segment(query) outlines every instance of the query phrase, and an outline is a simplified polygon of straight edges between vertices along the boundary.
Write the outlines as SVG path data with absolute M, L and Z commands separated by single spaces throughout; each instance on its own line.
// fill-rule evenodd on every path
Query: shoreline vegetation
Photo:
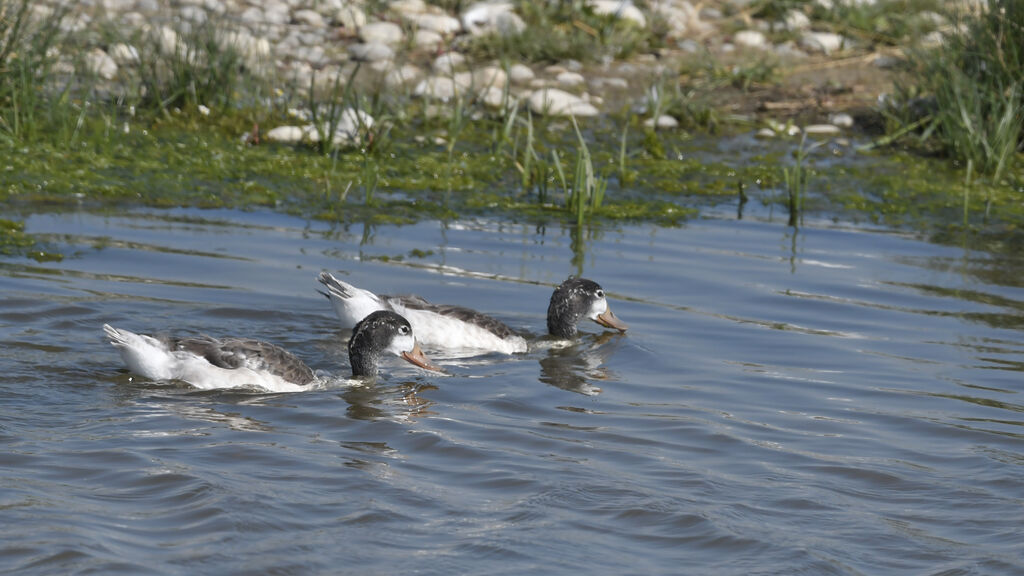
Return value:
M 1024 0 L 949 3 L 936 0 L 774 0 L 715 3 L 698 10 L 683 0 L 468 3 L 459 1 L 269 2 L 261 10 L 237 0 L 175 1 L 167 9 L 146 0 L 89 4 L 0 0 L 0 219 L 0 253 L 57 258 L 38 246 L 18 220 L 33 211 L 86 208 L 103 212 L 129 206 L 265 207 L 327 221 L 389 223 L 486 215 L 526 221 L 555 221 L 581 229 L 596 221 L 638 221 L 675 226 L 710 206 L 736 204 L 740 217 L 748 197 L 787 214 L 795 228 L 806 214 L 911 227 L 940 238 L 965 232 L 992 239 L 991 245 L 1023 245 L 1024 201 Z

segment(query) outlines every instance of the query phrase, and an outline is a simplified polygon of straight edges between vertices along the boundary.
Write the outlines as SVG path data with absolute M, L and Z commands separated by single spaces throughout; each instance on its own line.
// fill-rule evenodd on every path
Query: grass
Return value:
M 562 221 L 582 233 L 610 222 L 641 221 L 675 226 L 695 213 L 693 206 L 735 201 L 737 190 L 777 190 L 779 158 L 726 157 L 688 133 L 642 130 L 636 109 L 584 121 L 535 116 L 524 106 L 509 105 L 494 111 L 467 97 L 446 108 L 365 82 L 358 67 L 325 83 L 286 87 L 294 93 L 271 92 L 269 80 L 259 78 L 236 43 L 218 41 L 217 22 L 178 35 L 172 51 L 153 44 L 141 51 L 138 68 L 124 67 L 116 90 L 100 78 L 81 76 L 70 82 L 54 52 L 71 53 L 80 46 L 63 35 L 58 20 L 31 23 L 25 17 L 28 1 L 0 2 L 0 120 L 0 217 L 16 218 L 22 209 L 116 209 L 124 205 L 226 207 L 264 207 L 338 222 L 400 223 L 481 214 L 535 222 Z M 657 77 L 648 92 L 645 115 L 671 114 L 687 129 L 729 130 L 714 107 L 719 87 L 750 89 L 772 80 L 773 64 L 767 61 L 727 69 L 696 57 L 687 69 Z M 836 209 L 887 218 L 967 206 L 958 188 L 953 195 L 928 181 L 937 171 L 924 169 L 919 180 L 873 183 L 873 173 L 843 182 L 841 168 L 827 176 Z M 584 34 L 563 46 L 574 50 L 613 50 L 619 34 L 635 34 L 631 24 L 597 18 L 575 3 L 521 7 L 577 18 L 550 24 L 571 35 Z M 320 136 L 315 144 L 297 146 L 243 142 L 237 136 L 257 124 L 266 128 L 293 121 L 287 110 L 302 106 Z M 783 172 L 793 226 L 806 210 L 809 147 L 802 143 L 794 164 Z M 1023 219 L 1004 196 L 974 178 L 970 196 L 990 200 L 1009 217 Z M 2 232 L 12 251 L 33 252 L 23 228 L 13 226 Z M 338 129 L 354 116 L 354 128 L 340 137 Z M 208 117 L 197 112 L 200 105 L 213 108 Z M 444 133 L 443 143 L 427 136 Z M 428 106 L 442 111 L 428 115 Z M 980 174 L 982 163 L 971 161 Z
M 872 45 L 897 46 L 936 30 L 936 22 L 921 13 L 936 12 L 943 6 L 941 0 L 889 0 L 878 2 L 838 1 L 830 2 L 818 2 L 810 0 L 757 0 L 750 8 L 751 14 L 772 24 L 782 22 L 791 11 L 801 12 L 810 17 L 819 27 L 823 24 L 830 26 L 832 31 L 855 39 L 859 42 Z M 788 30 L 774 30 L 778 40 L 787 39 Z
M 806 195 L 807 182 L 809 173 L 805 163 L 810 153 L 816 148 L 821 146 L 824 142 L 816 142 L 808 147 L 806 143 L 806 132 L 801 137 L 799 147 L 794 153 L 795 162 L 792 166 L 782 169 L 784 183 L 787 196 L 788 226 L 795 227 L 802 223 L 802 217 Z M 741 187 L 740 193 L 742 201 L 743 192 Z
M 608 180 L 596 174 L 593 159 L 587 144 L 574 117 L 571 118 L 577 139 L 577 155 L 574 180 L 571 187 L 566 190 L 566 207 L 570 214 L 575 216 L 577 227 L 581 227 L 602 205 L 608 184 Z M 565 186 L 565 179 L 563 175 L 562 180 Z
M 56 64 L 55 49 L 66 40 L 60 26 L 66 12 L 57 11 L 52 17 L 39 22 L 32 19 L 30 10 L 32 3 L 28 0 L 15 1 L 0 0 L 0 138 L 8 142 L 31 141 L 57 131 L 64 133 L 74 124 L 81 112 L 74 107 L 69 96 L 72 85 L 68 78 L 59 78 L 53 70 Z M 63 86 L 59 85 L 58 80 L 63 80 Z
M 235 40 L 240 32 L 226 27 L 219 21 L 208 20 L 201 24 L 194 24 L 183 33 L 163 27 L 155 27 L 146 33 L 139 33 L 129 39 L 132 44 L 140 47 L 139 65 L 134 68 L 136 93 L 132 96 L 138 100 L 141 106 L 153 108 L 165 112 L 170 108 L 192 108 L 202 105 L 219 110 L 224 110 L 236 105 L 244 95 L 252 91 L 248 89 L 261 82 L 246 72 L 244 55 Z
M 978 13 L 958 13 L 953 15 L 954 27 L 944 35 L 944 43 L 941 47 L 915 50 L 911 58 L 911 79 L 898 85 L 906 120 L 903 125 L 928 119 L 920 138 L 963 163 L 970 163 L 974 172 L 997 183 L 1009 176 L 1022 182 L 1020 150 L 1024 141 L 1024 0 L 994 0 L 987 7 L 980 7 Z

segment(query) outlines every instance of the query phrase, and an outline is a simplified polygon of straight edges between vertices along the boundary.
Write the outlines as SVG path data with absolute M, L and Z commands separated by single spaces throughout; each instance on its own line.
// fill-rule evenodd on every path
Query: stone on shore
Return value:
M 466 87 L 455 79 L 449 76 L 431 76 L 420 81 L 414 89 L 413 95 L 424 98 L 445 101 L 453 100 L 465 91 Z
M 117 76 L 118 70 L 118 66 L 114 59 L 108 54 L 99 48 L 95 48 L 86 54 L 85 59 L 85 65 L 87 70 L 91 73 L 106 80 L 112 80 Z
M 337 120 L 333 135 L 333 145 L 338 146 L 347 146 L 358 142 L 360 134 L 371 128 L 374 124 L 374 120 L 371 115 L 361 110 L 346 108 Z M 268 131 L 264 136 L 268 141 L 288 144 L 307 143 L 316 143 L 320 141 L 320 132 L 314 124 L 308 124 L 301 126 L 288 125 L 276 127 Z M 327 130 L 330 128 L 326 125 L 322 129 Z
M 465 30 L 474 36 L 479 36 L 493 33 L 502 36 L 509 36 L 521 33 L 526 29 L 526 24 L 514 11 L 514 5 L 510 2 L 485 2 L 475 3 L 464 11 L 461 18 Z
M 364 43 L 371 44 L 383 44 L 391 46 L 399 44 L 404 40 L 404 34 L 400 26 L 391 22 L 386 22 L 382 21 L 369 23 L 359 28 L 359 37 Z
M 646 28 L 646 18 L 640 10 L 628 0 L 591 0 L 588 4 L 596 15 L 614 16 L 623 20 L 630 21 L 643 28 Z
M 346 2 L 342 5 L 337 7 L 333 12 L 332 20 L 336 25 L 349 30 L 355 30 L 367 24 L 367 18 L 363 9 L 352 3 Z
M 733 36 L 733 42 L 738 46 L 749 48 L 762 49 L 766 48 L 768 44 L 767 39 L 764 33 L 756 30 L 743 30 L 736 32 Z
M 841 133 L 841 129 L 837 126 L 830 124 L 815 124 L 804 126 L 803 132 L 809 135 L 835 135 Z
M 509 77 L 512 82 L 516 84 L 528 84 L 535 78 L 535 74 L 531 68 L 522 64 L 518 63 L 512 65 L 509 69 Z
M 805 32 L 801 38 L 800 43 L 803 48 L 810 51 L 822 52 L 827 55 L 831 54 L 843 48 L 846 42 L 844 37 L 838 34 L 827 32 Z
M 650 118 L 644 121 L 644 126 L 653 129 L 673 129 L 678 127 L 679 123 L 677 119 L 669 115 L 661 115 L 656 118 Z
M 597 116 L 599 112 L 591 103 L 580 97 L 555 88 L 543 88 L 530 95 L 528 99 L 528 104 L 532 112 L 545 115 L 587 117 Z

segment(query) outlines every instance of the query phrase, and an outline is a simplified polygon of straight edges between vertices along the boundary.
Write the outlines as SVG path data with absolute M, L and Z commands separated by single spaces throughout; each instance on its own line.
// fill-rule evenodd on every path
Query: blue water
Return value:
M 630 225 L 589 230 L 575 240 L 569 228 L 479 220 L 344 229 L 262 211 L 136 211 L 122 215 L 42 214 L 27 218 L 27 232 L 42 235 L 70 257 L 54 264 L 7 256 L 0 265 L 0 570 L 22 573 L 289 574 L 681 574 L 1024 574 L 1024 259 L 938 245 L 891 231 L 808 222 L 797 232 L 776 219 L 714 215 L 676 228 Z M 301 393 L 198 392 L 181 383 L 153 383 L 131 376 L 101 334 L 103 322 L 138 331 L 253 336 L 283 345 L 323 372 L 346 374 L 345 338 L 314 278 L 327 269 L 364 288 L 477 307 L 519 328 L 541 333 L 550 289 L 573 272 L 601 282 L 617 315 L 632 327 L 620 337 L 591 324 L 575 347 L 447 363 L 451 376 L 425 373 L 394 359 L 374 386 L 333 386 Z

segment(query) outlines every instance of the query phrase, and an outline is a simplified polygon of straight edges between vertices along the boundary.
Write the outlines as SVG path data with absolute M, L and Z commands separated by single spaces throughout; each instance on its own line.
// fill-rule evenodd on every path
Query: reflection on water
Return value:
M 584 335 L 576 342 L 566 346 L 549 346 L 545 356 L 539 360 L 541 371 L 539 381 L 561 389 L 588 395 L 600 394 L 602 390 L 594 382 L 614 381 L 619 379 L 618 375 L 608 369 L 605 365 L 609 359 L 622 344 L 622 339 L 626 337 L 623 333 L 606 331 L 598 335 Z
M 419 223 L 411 226 L 331 226 L 263 212 L 158 211 L 107 217 L 81 214 L 31 216 L 28 232 L 46 234 L 73 258 L 43 264 L 0 258 L 0 499 L 0 565 L 32 573 L 334 573 L 342 565 L 378 573 L 437 572 L 513 574 L 644 573 L 791 573 L 836 574 L 1021 574 L 1019 508 L 1024 496 L 1022 432 L 1024 269 L 1019 255 L 982 254 L 922 242 L 894 232 L 805 223 L 798 232 L 746 205 L 741 221 L 732 210 L 679 228 L 538 226 L 482 220 Z M 345 338 L 316 283 L 317 272 L 342 269 L 361 285 L 486 310 L 516 329 L 541 335 L 551 288 L 573 273 L 600 281 L 631 330 L 623 335 L 586 323 L 578 340 L 563 346 L 541 338 L 527 355 L 436 358 L 449 374 L 425 373 L 396 359 L 372 385 L 329 375 L 347 374 Z M 324 385 L 293 394 L 193 390 L 184 385 L 141 382 L 126 373 L 99 328 L 104 322 L 151 331 L 172 327 L 195 333 L 232 334 L 276 342 L 324 375 Z
M 347 404 L 346 414 L 351 418 L 359 420 L 369 420 L 385 418 L 400 420 L 412 420 L 436 414 L 430 410 L 432 402 L 421 394 L 438 389 L 434 385 L 418 382 L 405 382 L 396 386 L 373 383 L 349 388 L 339 395 Z

